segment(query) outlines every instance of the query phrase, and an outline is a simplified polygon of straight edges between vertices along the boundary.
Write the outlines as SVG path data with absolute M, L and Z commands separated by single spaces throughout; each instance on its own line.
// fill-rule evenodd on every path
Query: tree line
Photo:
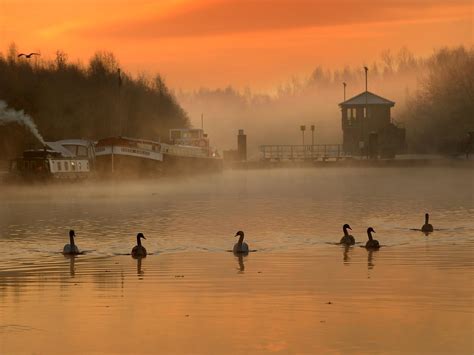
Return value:
M 118 61 L 111 52 L 97 52 L 90 59 L 86 65 L 70 62 L 66 53 L 57 50 L 54 60 L 45 60 L 38 56 L 27 59 L 23 57 L 19 58 L 17 47 L 12 43 L 5 54 L 0 52 L 0 99 L 6 102 L 10 108 L 23 111 L 32 117 L 45 140 L 56 140 L 68 138 L 80 138 L 94 140 L 107 136 L 118 135 L 156 140 L 160 138 L 166 139 L 170 128 L 183 128 L 189 126 L 189 119 L 159 74 L 151 78 L 143 75 L 135 77 L 120 70 Z M 0 154 L 7 152 L 11 143 L 8 137 L 15 137 L 16 145 L 25 145 L 25 139 L 20 139 L 22 127 L 9 127 L 3 126 L 0 130 L 0 140 L 4 143 L 0 147 Z M 31 142 L 31 136 L 27 141 Z
M 202 88 L 189 92 L 177 91 L 178 100 L 192 117 L 204 112 L 209 126 L 220 126 L 217 130 L 228 135 L 227 140 L 236 133 L 225 131 L 229 122 L 241 128 L 247 128 L 250 135 L 259 136 L 259 144 L 294 144 L 300 142 L 299 124 L 316 124 L 318 142 L 336 143 L 342 140 L 340 114 L 337 104 L 343 101 L 343 83 L 347 83 L 347 99 L 365 90 L 364 65 L 369 68 L 368 90 L 396 102 L 391 116 L 395 123 L 406 128 L 409 152 L 455 154 L 463 151 L 468 133 L 474 131 L 473 93 L 474 83 L 474 49 L 461 46 L 435 50 L 428 57 L 418 57 L 405 48 L 395 51 L 385 50 L 375 62 L 331 70 L 318 66 L 306 76 L 292 78 L 280 84 L 270 93 L 257 93 L 248 88 L 240 90 L 230 86 L 223 88 Z

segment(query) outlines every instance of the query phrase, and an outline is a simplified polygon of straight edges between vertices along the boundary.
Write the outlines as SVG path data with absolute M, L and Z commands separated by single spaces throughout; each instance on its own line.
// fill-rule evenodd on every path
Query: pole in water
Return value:
M 203 132 L 203 113 L 201 113 L 201 128 Z

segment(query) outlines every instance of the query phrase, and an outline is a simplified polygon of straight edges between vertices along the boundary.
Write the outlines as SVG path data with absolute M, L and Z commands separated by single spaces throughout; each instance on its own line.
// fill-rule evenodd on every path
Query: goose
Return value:
M 433 232 L 434 230 L 433 226 L 430 224 L 429 223 L 429 215 L 427 212 L 425 215 L 425 224 L 422 226 L 421 231 L 427 233 Z
M 239 236 L 239 238 L 238 242 L 234 245 L 233 250 L 234 253 L 247 253 L 249 252 L 249 248 L 247 244 L 243 242 L 244 238 L 244 232 L 242 231 L 238 231 L 235 236 L 235 237 Z
M 75 237 L 75 233 L 74 230 L 70 230 L 69 233 L 70 240 L 70 244 L 66 244 L 63 249 L 63 254 L 75 255 L 80 254 L 80 252 L 78 248 L 75 244 L 74 237 Z
M 141 243 L 141 239 L 146 239 L 144 235 L 142 233 L 138 233 L 137 236 L 137 245 L 133 247 L 132 251 L 131 252 L 132 257 L 137 258 L 141 257 L 145 257 L 147 256 L 147 252 L 145 248 L 143 247 Z
M 355 238 L 347 232 L 347 228 L 348 229 L 352 230 L 350 226 L 348 224 L 344 224 L 343 228 L 344 236 L 341 238 L 340 243 L 340 244 L 349 245 L 354 245 L 355 243 Z
M 367 230 L 368 238 L 369 239 L 366 244 L 365 247 L 368 249 L 379 249 L 380 247 L 379 242 L 376 240 L 372 238 L 372 233 L 375 233 L 374 229 L 371 227 L 370 226 Z

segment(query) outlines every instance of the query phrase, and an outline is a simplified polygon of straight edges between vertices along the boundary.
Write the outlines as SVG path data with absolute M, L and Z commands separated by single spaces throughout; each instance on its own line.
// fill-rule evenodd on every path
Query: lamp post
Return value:
M 300 128 L 300 129 L 302 132 L 302 143 L 303 147 L 305 144 L 305 140 L 304 142 L 305 135 L 304 133 L 306 129 L 306 126 L 305 125 L 301 125 Z
M 315 125 L 311 125 L 312 138 L 311 153 L 311 159 L 313 159 L 314 145 L 314 141 L 315 129 Z
M 304 159 L 306 154 L 305 150 L 304 133 L 306 129 L 306 126 L 301 124 L 300 129 L 302 132 L 302 144 Z
M 346 82 L 343 82 L 344 97 L 344 103 L 346 100 L 346 86 L 347 86 Z

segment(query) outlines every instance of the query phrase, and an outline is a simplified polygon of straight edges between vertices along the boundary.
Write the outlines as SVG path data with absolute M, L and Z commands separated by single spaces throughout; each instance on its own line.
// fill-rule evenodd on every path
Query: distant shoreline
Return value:
M 275 169 L 297 169 L 320 168 L 355 168 L 359 169 L 366 168 L 448 168 L 474 169 L 474 159 L 450 158 L 426 158 L 419 157 L 415 158 L 389 159 L 368 160 L 364 159 L 363 160 L 355 159 L 316 161 L 275 161 L 253 160 L 238 162 L 224 162 L 224 170 L 252 170 Z M 10 164 L 8 160 L 0 160 L 0 183 L 13 182 L 8 180 Z M 124 176 L 120 177 L 115 177 L 91 178 L 87 181 L 100 180 L 120 180 L 124 181 L 129 180 Z M 148 176 L 145 178 L 140 178 L 139 176 L 129 177 L 134 179 L 160 179 L 171 176 L 167 175 L 161 175 L 156 177 Z M 206 175 L 204 173 L 199 175 Z
M 285 168 L 333 168 L 337 167 L 358 168 L 374 168 L 372 167 L 389 168 L 393 167 L 400 168 L 436 167 L 474 168 L 474 159 L 469 160 L 457 158 L 440 158 L 436 159 L 430 158 L 410 158 L 408 159 L 387 159 L 365 160 L 353 159 L 337 160 L 315 161 L 256 161 L 234 162 L 226 165 L 226 168 L 235 169 L 262 169 Z

